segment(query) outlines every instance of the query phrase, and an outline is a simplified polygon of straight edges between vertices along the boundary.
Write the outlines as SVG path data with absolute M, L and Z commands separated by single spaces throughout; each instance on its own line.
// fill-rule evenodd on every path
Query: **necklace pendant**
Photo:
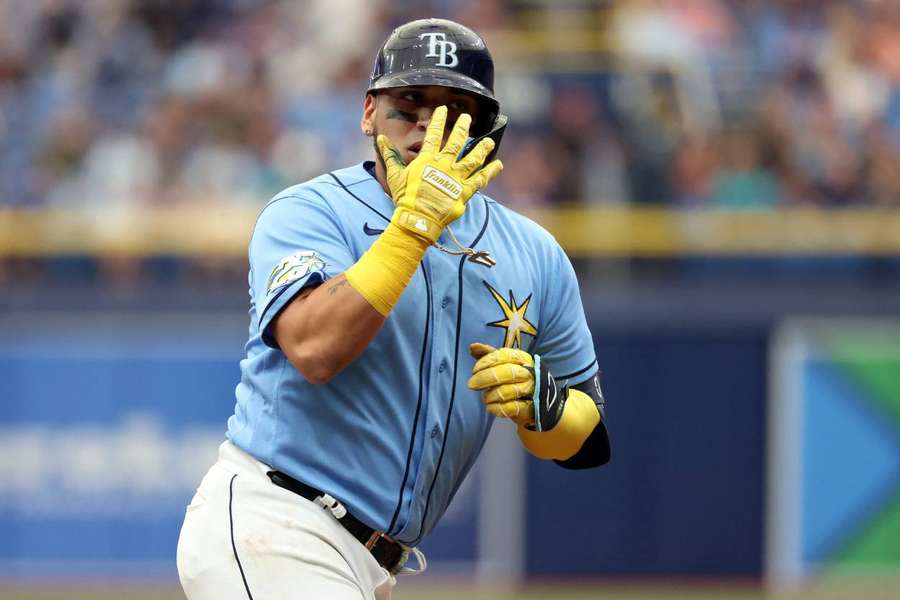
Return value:
M 496 261 L 490 255 L 488 251 L 480 251 L 476 251 L 468 257 L 468 260 L 474 263 L 490 268 L 496 265 Z

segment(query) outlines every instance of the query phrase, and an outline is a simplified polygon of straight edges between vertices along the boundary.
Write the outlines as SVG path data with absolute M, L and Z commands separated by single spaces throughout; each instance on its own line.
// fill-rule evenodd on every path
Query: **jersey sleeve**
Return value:
M 533 353 L 539 354 L 549 370 L 562 385 L 575 385 L 590 379 L 597 371 L 598 367 L 591 333 L 587 325 L 575 272 L 565 253 L 554 240 L 545 268 L 544 298 L 542 309 L 541 328 L 535 341 Z
M 355 262 L 335 214 L 322 198 L 310 193 L 309 197 L 298 195 L 276 197 L 262 211 L 256 223 L 249 247 L 250 275 L 250 290 L 258 318 L 258 326 L 263 343 L 274 348 L 278 347 L 271 330 L 272 321 L 300 291 L 311 285 L 317 285 L 343 272 Z

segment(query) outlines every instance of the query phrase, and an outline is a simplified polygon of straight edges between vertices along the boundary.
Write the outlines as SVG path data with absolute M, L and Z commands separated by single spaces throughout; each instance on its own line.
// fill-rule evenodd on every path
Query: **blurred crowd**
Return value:
M 780 205 L 900 205 L 900 4 L 895 0 L 649 0 L 540 2 L 533 0 L 446 0 L 439 2 L 368 0 L 29 0 L 0 0 L 0 206 L 75 208 L 112 205 L 153 206 L 192 203 L 260 205 L 280 188 L 373 156 L 371 142 L 359 133 L 359 115 L 374 52 L 391 28 L 411 18 L 435 15 L 458 19 L 484 35 L 498 60 L 497 94 L 512 123 L 500 151 L 507 169 L 490 190 L 497 199 L 517 208 L 560 203 L 666 203 L 676 205 L 762 208 Z M 592 15 L 597 43 L 588 60 L 567 63 L 566 49 L 544 48 L 541 56 L 496 47 L 505 41 L 526 40 L 572 22 L 535 19 L 534 14 L 560 7 Z
M 516 201 L 529 204 L 575 201 L 585 203 L 622 202 L 760 209 L 778 206 L 900 205 L 900 3 L 895 0 L 626 0 L 606 3 L 607 58 L 592 76 L 586 69 L 574 76 L 548 73 L 546 110 L 531 115 L 530 131 L 520 141 L 504 146 L 505 174 L 497 181 Z M 533 100 L 535 93 L 509 95 Z

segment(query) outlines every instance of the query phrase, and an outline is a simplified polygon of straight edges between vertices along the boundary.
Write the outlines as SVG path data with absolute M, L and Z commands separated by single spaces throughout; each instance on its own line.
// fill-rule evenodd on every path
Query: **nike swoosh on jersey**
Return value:
M 371 228 L 366 221 L 363 226 L 364 233 L 370 236 L 376 236 L 381 234 L 385 230 L 381 229 Z

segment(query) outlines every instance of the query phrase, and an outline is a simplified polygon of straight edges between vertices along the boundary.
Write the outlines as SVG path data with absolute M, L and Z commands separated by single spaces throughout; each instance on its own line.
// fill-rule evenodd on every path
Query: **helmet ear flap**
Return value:
M 495 143 L 494 148 L 484 161 L 485 165 L 496 158 L 502 137 L 505 131 L 508 121 L 508 117 L 503 114 L 498 114 L 494 120 L 493 124 L 488 131 L 478 136 L 468 140 L 460 154 L 460 159 L 466 155 L 482 140 L 486 138 L 491 138 Z
M 477 116 L 474 120 L 470 128 L 470 134 L 474 137 L 482 137 L 494 128 L 500 115 L 499 106 L 498 102 L 494 99 L 489 99 L 481 97 L 476 94 L 468 93 L 478 100 L 478 109 Z

